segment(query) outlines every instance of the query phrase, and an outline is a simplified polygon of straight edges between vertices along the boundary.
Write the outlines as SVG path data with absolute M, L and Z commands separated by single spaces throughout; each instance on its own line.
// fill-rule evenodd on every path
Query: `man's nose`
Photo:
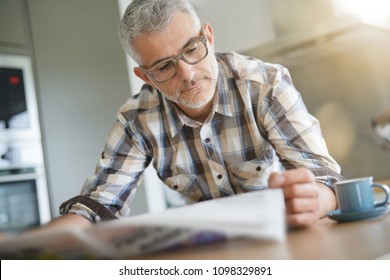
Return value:
M 194 73 L 193 65 L 188 64 L 184 61 L 182 60 L 178 60 L 177 67 L 177 74 L 180 81 L 182 81 L 187 82 L 192 80 Z

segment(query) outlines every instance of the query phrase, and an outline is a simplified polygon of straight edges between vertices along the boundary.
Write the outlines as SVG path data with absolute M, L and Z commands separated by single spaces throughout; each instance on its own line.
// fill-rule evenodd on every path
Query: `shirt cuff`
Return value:
M 86 218 L 92 222 L 95 223 L 103 221 L 107 221 L 117 219 L 116 215 L 103 205 L 94 200 L 87 196 L 79 195 L 68 200 L 61 204 L 60 209 L 60 214 L 63 215 L 68 213 L 72 213 L 80 215 Z
M 345 178 L 341 175 L 333 170 L 327 167 L 324 167 L 320 168 L 314 168 L 310 169 L 313 173 L 315 176 L 316 181 L 317 181 L 326 185 L 332 188 L 333 189 L 335 183 L 345 180 Z

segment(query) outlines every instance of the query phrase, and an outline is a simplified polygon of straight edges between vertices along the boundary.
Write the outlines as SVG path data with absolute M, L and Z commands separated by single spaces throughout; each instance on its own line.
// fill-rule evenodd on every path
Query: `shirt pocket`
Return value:
M 190 174 L 181 174 L 174 176 L 163 179 L 163 182 L 171 189 L 178 192 L 187 198 L 194 202 L 199 201 L 199 200 L 202 196 L 197 184 L 196 175 Z
M 268 188 L 268 178 L 272 172 L 278 172 L 282 171 L 282 167 L 279 161 L 272 156 L 269 156 L 273 153 L 265 153 L 268 155 L 265 157 L 257 158 L 247 161 L 243 162 L 235 163 L 228 165 L 228 169 L 230 174 L 231 181 L 239 192 L 246 192 L 265 189 Z

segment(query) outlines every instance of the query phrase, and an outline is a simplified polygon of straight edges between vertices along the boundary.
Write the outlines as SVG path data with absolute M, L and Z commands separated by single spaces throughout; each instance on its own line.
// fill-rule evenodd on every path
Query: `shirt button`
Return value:
M 222 179 L 223 176 L 220 174 L 217 176 L 218 179 Z
M 261 171 L 262 167 L 261 169 L 261 166 L 257 166 L 256 169 L 257 171 Z

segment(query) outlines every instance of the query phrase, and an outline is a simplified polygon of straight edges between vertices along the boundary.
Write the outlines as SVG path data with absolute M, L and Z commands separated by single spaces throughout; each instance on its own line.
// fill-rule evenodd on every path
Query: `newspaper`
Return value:
M 0 242 L 0 259 L 23 259 L 27 258 L 54 259 L 111 259 L 142 258 L 143 254 L 164 250 L 171 250 L 189 246 L 194 246 L 234 238 L 254 238 L 266 241 L 281 241 L 285 239 L 286 232 L 284 215 L 285 211 L 283 194 L 281 189 L 266 189 L 266 190 L 244 193 L 229 197 L 211 200 L 171 209 L 156 213 L 150 213 L 102 223 L 88 229 L 75 228 L 49 229 L 13 237 Z

